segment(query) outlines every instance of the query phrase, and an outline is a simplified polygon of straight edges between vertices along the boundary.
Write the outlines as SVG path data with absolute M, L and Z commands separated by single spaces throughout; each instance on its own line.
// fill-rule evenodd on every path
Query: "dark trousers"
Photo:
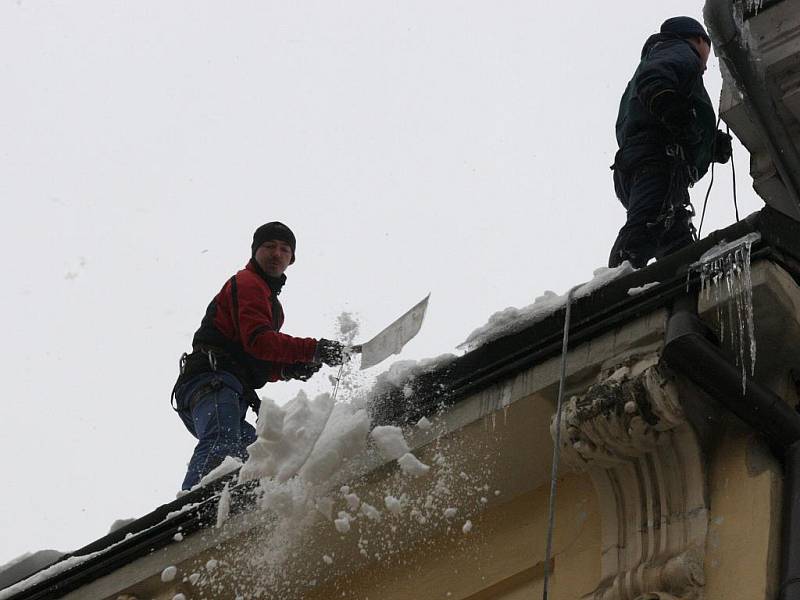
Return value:
M 651 258 L 660 258 L 693 242 L 688 190 L 685 186 L 675 190 L 672 168 L 669 163 L 650 163 L 625 171 L 619 168 L 614 168 L 614 183 L 617 196 L 627 211 L 626 223 L 620 230 L 609 257 L 609 267 L 616 267 L 627 259 L 636 268 L 645 267 Z
M 226 456 L 238 457 L 245 462 L 248 456 L 246 448 L 256 440 L 255 428 L 245 420 L 249 402 L 244 398 L 242 384 L 233 376 L 225 371 L 203 373 L 190 378 L 176 389 L 176 402 L 179 415 L 188 431 L 199 440 L 188 466 L 186 477 L 182 485 L 183 490 L 190 489 L 212 470 L 222 463 Z

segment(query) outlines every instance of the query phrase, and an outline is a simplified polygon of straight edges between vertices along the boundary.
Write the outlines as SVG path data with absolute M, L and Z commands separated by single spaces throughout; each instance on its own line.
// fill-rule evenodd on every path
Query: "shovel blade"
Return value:
M 407 342 L 411 340 L 420 330 L 426 311 L 430 294 L 369 341 L 362 345 L 360 370 L 364 370 L 381 362 L 393 354 L 398 354 Z

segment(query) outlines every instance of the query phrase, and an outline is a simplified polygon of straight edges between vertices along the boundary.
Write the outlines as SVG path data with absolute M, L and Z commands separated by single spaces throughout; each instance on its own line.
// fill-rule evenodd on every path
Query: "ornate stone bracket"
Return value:
M 602 526 L 602 575 L 600 585 L 585 600 L 698 600 L 703 598 L 704 574 L 703 560 L 708 521 L 705 466 L 698 437 L 686 418 L 676 384 L 657 363 L 656 357 L 608 370 L 583 394 L 565 402 L 562 423 L 562 455 L 564 462 L 590 474 L 598 496 Z M 550 427 L 554 434 L 554 419 Z

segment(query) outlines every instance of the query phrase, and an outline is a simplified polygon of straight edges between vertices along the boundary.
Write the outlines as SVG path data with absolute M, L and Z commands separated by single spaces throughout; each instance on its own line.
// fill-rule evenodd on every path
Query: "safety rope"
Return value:
M 561 444 L 561 424 L 563 408 L 563 401 L 566 373 L 566 364 L 571 314 L 572 294 L 580 286 L 574 286 L 567 293 L 563 335 L 558 396 L 556 410 L 556 419 L 550 488 L 550 494 L 548 510 L 547 535 L 544 569 L 544 578 L 542 599 L 547 600 L 549 591 L 550 569 L 555 512 L 555 505 Z
M 732 175 L 733 200 L 736 222 L 738 223 L 740 219 L 738 204 L 736 182 L 736 174 L 733 147 L 731 143 L 731 154 L 729 159 L 731 165 Z M 698 239 L 700 239 L 705 215 L 710 194 L 714 181 L 714 163 L 712 160 L 711 167 L 711 179 L 706 193 L 702 211 L 700 225 L 697 234 Z M 730 135 L 730 127 L 726 123 L 726 134 Z M 717 129 L 721 120 L 721 116 L 717 122 Z M 712 154 L 715 148 L 712 145 Z
M 736 183 L 736 175 L 734 158 L 733 149 L 733 144 L 731 144 L 731 155 L 730 159 L 732 171 L 732 177 L 733 199 L 735 211 L 736 222 L 738 223 L 740 220 L 738 208 L 737 194 Z M 726 122 L 726 133 L 730 136 L 730 127 Z
M 340 367 L 336 377 L 336 381 L 333 392 L 332 397 L 332 402 L 335 403 L 338 391 L 344 368 L 345 362 L 347 361 L 343 361 Z

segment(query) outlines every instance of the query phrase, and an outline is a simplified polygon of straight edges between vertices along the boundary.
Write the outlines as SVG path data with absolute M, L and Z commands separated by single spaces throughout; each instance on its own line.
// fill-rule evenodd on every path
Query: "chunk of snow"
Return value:
M 388 511 L 394 514 L 400 514 L 402 510 L 402 506 L 401 501 L 392 495 L 389 495 L 384 498 L 384 503 Z
M 179 542 L 183 541 L 184 537 L 182 533 L 178 532 L 179 533 L 174 534 L 173 539 L 175 542 Z
M 322 559 L 325 563 L 329 565 L 333 563 L 333 558 L 330 556 L 326 554 L 324 555 L 323 555 Z
M 413 476 L 420 476 L 426 474 L 430 469 L 430 467 L 419 461 L 413 454 L 409 452 L 400 457 L 397 461 L 404 473 Z
M 334 520 L 334 524 L 336 528 L 340 533 L 344 534 L 349 532 L 351 528 L 350 523 L 350 517 L 345 511 L 339 511 L 338 518 Z
M 416 424 L 416 427 L 422 430 L 426 431 L 431 429 L 432 427 L 432 423 L 424 416 L 418 420 Z
M 406 441 L 400 428 L 395 426 L 378 426 L 373 429 L 370 434 L 382 456 L 388 460 L 398 459 L 410 450 Z
M 660 282 L 651 282 L 638 287 L 631 288 L 626 292 L 630 296 L 634 296 L 642 293 L 649 289 L 660 285 Z
M 450 508 L 445 509 L 443 514 L 445 518 L 450 519 L 454 518 L 456 516 L 457 512 L 457 508 L 452 507 L 448 507 Z
M 297 396 L 283 407 L 278 407 L 275 402 L 267 398 L 263 399 L 260 407 L 257 430 L 258 438 L 248 448 L 249 459 L 241 470 L 239 480 L 244 481 L 253 479 L 274 478 L 278 481 L 285 481 L 297 473 L 309 457 L 328 421 L 334 404 L 330 394 L 321 394 L 311 402 L 302 390 Z
M 172 600 L 186 600 L 186 596 L 184 594 L 179 592 L 180 593 L 176 593 L 173 597 Z
M 229 483 L 226 483 L 219 497 L 217 514 L 216 527 L 219 528 L 226 522 L 230 514 L 231 500 L 229 487 Z
M 360 500 L 358 496 L 353 493 L 345 495 L 345 499 L 347 503 L 349 510 L 354 511 L 358 509 L 360 504 Z
M 217 568 L 219 563 L 216 559 L 211 559 L 206 562 L 205 566 L 208 571 L 212 571 L 216 569 Z
M 195 573 L 190 574 L 188 579 L 191 585 L 196 585 L 200 578 L 201 578 L 201 574 L 196 572 L 193 572 Z
M 165 583 L 170 582 L 174 580 L 177 574 L 177 568 L 174 566 L 168 566 L 162 570 L 161 575 L 161 581 Z
M 108 533 L 112 533 L 132 523 L 137 520 L 134 518 L 124 518 L 120 519 L 116 519 L 111 525 Z
M 470 520 L 466 520 L 462 528 L 462 533 L 467 534 L 471 532 L 473 525 L 471 521 Z
M 234 471 L 241 468 L 243 463 L 239 458 L 235 457 L 227 456 L 220 465 L 219 465 L 202 478 L 192 489 L 205 486 L 214 481 L 225 476 Z
M 381 519 L 381 515 L 379 511 L 373 506 L 363 501 L 360 508 L 360 512 L 370 520 L 373 521 L 378 521 Z

